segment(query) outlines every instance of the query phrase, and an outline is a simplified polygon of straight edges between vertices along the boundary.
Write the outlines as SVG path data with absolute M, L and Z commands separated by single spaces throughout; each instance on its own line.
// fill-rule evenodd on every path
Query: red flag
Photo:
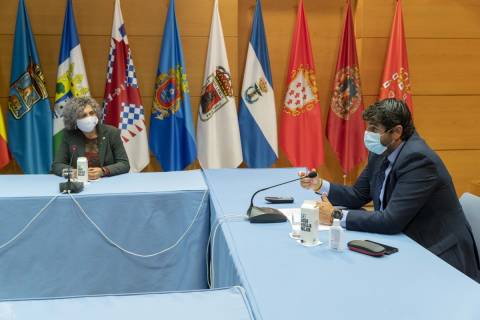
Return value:
M 394 98 L 405 101 L 413 114 L 413 108 L 412 95 L 410 83 L 408 61 L 403 19 L 401 0 L 397 0 L 396 9 L 391 32 L 389 46 L 382 79 L 379 96 L 379 100 L 387 98 Z
M 356 48 L 354 28 L 350 2 L 348 0 L 345 17 L 345 22 L 340 44 L 340 47 L 337 60 L 336 71 L 327 123 L 327 137 L 336 155 L 345 174 L 349 172 L 357 165 L 367 158 L 367 153 L 363 141 L 365 127 L 362 117 L 362 112 L 364 108 L 362 96 L 361 92 L 359 68 Z
M 293 166 L 305 166 L 311 168 L 316 167 L 324 163 L 322 119 L 315 76 L 315 69 L 308 28 L 303 5 L 303 0 L 299 0 L 297 19 L 291 48 L 289 68 L 287 78 L 287 89 L 281 115 L 281 126 L 279 138 L 280 146 L 286 154 L 288 159 Z

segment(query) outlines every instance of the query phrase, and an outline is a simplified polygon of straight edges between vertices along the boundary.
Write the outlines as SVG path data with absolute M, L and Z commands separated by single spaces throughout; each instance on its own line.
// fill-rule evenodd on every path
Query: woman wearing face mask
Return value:
M 320 221 L 325 224 L 331 224 L 334 218 L 341 220 L 341 224 L 349 230 L 389 234 L 393 234 L 402 232 L 465 274 L 480 282 L 480 261 L 470 225 L 466 219 L 456 194 L 452 179 L 441 159 L 416 132 L 409 109 L 403 101 L 392 99 L 385 99 L 370 106 L 362 113 L 367 125 L 364 137 L 364 143 L 369 152 L 368 163 L 352 187 L 328 182 L 319 178 L 305 178 L 301 180 L 302 187 L 311 189 L 322 195 L 318 205 L 320 213 Z M 372 200 L 375 211 L 369 212 L 359 209 Z M 333 205 L 344 206 L 349 210 L 334 209 Z
M 121 139 L 119 130 L 111 126 L 100 124 L 99 120 L 103 116 L 100 107 L 96 101 L 89 97 L 77 97 L 68 101 L 64 107 L 63 112 L 65 129 L 63 135 L 63 139 L 58 148 L 52 167 L 52 173 L 61 176 L 63 169 L 68 168 L 71 160 L 72 165 L 75 169 L 78 157 L 86 157 L 88 161 L 88 174 L 89 180 L 95 180 L 104 176 L 111 176 L 129 172 L 130 168 L 128 158 Z

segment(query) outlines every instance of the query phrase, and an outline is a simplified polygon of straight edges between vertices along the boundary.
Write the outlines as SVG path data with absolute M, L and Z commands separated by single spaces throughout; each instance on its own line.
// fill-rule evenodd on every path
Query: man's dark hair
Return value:
M 382 125 L 387 131 L 398 125 L 402 125 L 403 131 L 401 138 L 402 140 L 406 140 L 414 133 L 415 129 L 409 108 L 404 101 L 391 98 L 388 98 L 377 102 L 369 106 L 362 114 L 363 120 L 374 125 Z

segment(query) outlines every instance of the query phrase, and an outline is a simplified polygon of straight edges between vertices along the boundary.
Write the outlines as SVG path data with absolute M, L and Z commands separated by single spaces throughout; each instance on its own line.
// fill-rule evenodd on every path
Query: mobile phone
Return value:
M 382 257 L 385 253 L 385 248 L 382 246 L 378 244 L 371 242 L 363 240 L 351 240 L 353 241 L 349 241 L 347 245 L 350 250 L 354 251 L 371 256 L 378 257 Z
M 286 197 L 276 196 L 266 196 L 265 199 L 268 203 L 276 204 L 287 203 L 293 203 L 295 198 L 287 196 Z
M 390 246 L 380 243 L 369 240 L 365 240 L 365 241 L 382 246 L 385 248 L 385 252 L 384 253 L 385 255 L 389 255 L 395 253 L 399 251 L 398 248 Z

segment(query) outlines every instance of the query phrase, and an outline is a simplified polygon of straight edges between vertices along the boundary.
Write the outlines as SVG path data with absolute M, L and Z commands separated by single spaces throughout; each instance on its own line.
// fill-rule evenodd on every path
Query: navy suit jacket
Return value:
M 389 234 L 394 234 L 402 232 L 456 268 L 480 283 L 480 264 L 477 250 L 469 223 L 466 219 L 456 194 L 452 180 L 446 168 L 440 158 L 425 142 L 418 134 L 414 133 L 405 143 L 392 167 L 385 186 L 383 211 L 367 212 L 363 210 L 349 210 L 346 222 L 347 229 L 351 230 Z M 329 198 L 334 205 L 340 205 L 355 209 L 359 209 L 373 199 L 378 209 L 379 205 L 373 194 L 376 178 L 385 156 L 370 153 L 367 165 L 353 186 L 346 186 L 331 184 Z

